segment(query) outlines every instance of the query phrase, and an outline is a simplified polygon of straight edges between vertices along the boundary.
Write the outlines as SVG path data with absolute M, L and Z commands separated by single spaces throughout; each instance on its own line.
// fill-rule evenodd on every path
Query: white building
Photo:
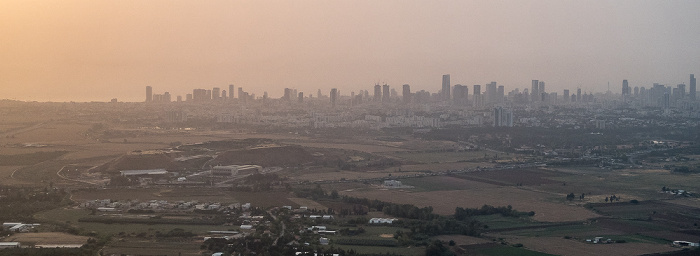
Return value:
M 373 218 L 369 220 L 369 224 L 392 224 L 394 220 L 395 221 L 398 219 L 389 218 Z
M 20 247 L 20 243 L 18 242 L 0 242 L 0 249 L 11 248 L 18 248 Z

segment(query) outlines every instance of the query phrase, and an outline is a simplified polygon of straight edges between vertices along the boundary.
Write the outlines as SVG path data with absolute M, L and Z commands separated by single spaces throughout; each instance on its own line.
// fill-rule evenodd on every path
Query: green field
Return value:
M 600 235 L 603 237 L 611 239 L 616 241 L 620 240 L 624 240 L 625 242 L 632 243 L 645 243 L 664 244 L 668 244 L 673 241 L 670 241 L 653 237 L 636 234 L 632 235 Z
M 592 225 L 574 225 L 570 226 L 558 226 L 542 228 L 532 229 L 519 230 L 503 232 L 503 234 L 522 236 L 539 237 L 554 237 L 575 236 L 580 233 L 594 231 L 600 231 L 601 229 Z
M 497 246 L 499 247 L 486 248 L 477 250 L 477 252 L 483 255 L 496 256 L 508 255 L 531 256 L 555 256 L 550 254 L 533 251 L 521 248 L 505 246 Z
M 473 218 L 487 225 L 489 229 L 496 229 L 511 228 L 533 226 L 538 225 L 542 225 L 543 223 L 534 222 L 529 220 L 530 219 L 522 218 L 508 217 L 504 217 L 499 214 L 494 214 L 490 215 L 474 216 Z
M 335 245 L 331 245 L 336 248 L 340 248 L 347 251 L 351 249 L 361 254 L 378 254 L 385 253 L 383 254 L 392 253 L 399 255 L 412 256 L 420 256 L 425 255 L 425 247 L 392 247 L 370 246 L 342 245 L 333 244 Z M 330 246 L 325 247 L 330 249 Z

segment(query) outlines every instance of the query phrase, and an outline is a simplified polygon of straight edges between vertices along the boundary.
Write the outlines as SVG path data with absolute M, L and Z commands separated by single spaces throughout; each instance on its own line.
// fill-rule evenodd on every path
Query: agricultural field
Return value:
M 394 247 L 372 246 L 345 245 L 340 245 L 332 244 L 333 247 L 342 249 L 347 251 L 351 249 L 361 254 L 380 254 L 393 253 L 398 255 L 413 256 L 420 256 L 425 255 L 425 249 L 420 247 L 416 248 L 408 247 Z M 326 247 L 330 248 L 330 245 Z
M 3 242 L 19 242 L 23 244 L 82 244 L 86 243 L 89 237 L 85 236 L 71 235 L 71 234 L 56 232 L 41 232 L 39 233 L 17 233 L 2 239 Z
M 105 254 L 134 255 L 167 255 L 190 256 L 201 256 L 204 251 L 200 249 L 202 242 L 200 239 L 185 238 L 171 239 L 160 239 L 156 240 L 152 239 L 125 239 L 121 238 L 116 241 L 112 242 L 102 250 Z
M 93 222 L 84 222 L 78 221 L 82 218 L 89 217 L 91 213 L 89 210 L 81 209 L 56 209 L 39 213 L 35 215 L 36 219 L 46 223 L 47 227 L 58 225 L 63 226 L 67 225 L 73 228 L 82 234 L 88 234 L 93 233 L 99 236 L 110 236 L 123 235 L 139 237 L 145 237 L 154 236 L 156 232 L 165 233 L 171 230 L 178 228 L 200 235 L 204 235 L 213 230 L 238 230 L 238 227 L 218 225 L 200 225 L 172 224 L 118 224 L 120 223 L 109 224 Z
M 630 255 L 628 256 L 647 254 L 668 252 L 678 250 L 678 249 L 670 246 L 670 243 L 663 244 L 651 243 L 624 243 L 602 244 L 593 244 L 571 239 L 566 239 L 562 237 L 506 237 L 504 238 L 511 244 L 519 243 L 528 249 L 550 254 L 557 255 L 583 256 L 586 255 Z
M 410 191 L 417 192 L 441 191 L 456 190 L 485 189 L 490 189 L 497 188 L 497 185 L 465 179 L 456 178 L 452 176 L 429 176 L 429 177 L 406 179 L 402 179 L 402 184 L 415 187 Z
M 680 174 L 661 169 L 602 169 L 591 167 L 552 167 L 479 171 L 439 176 L 437 172 L 493 167 L 500 163 L 524 160 L 525 155 L 484 150 L 455 152 L 461 145 L 455 142 L 417 139 L 411 136 L 353 135 L 353 139 L 298 135 L 294 133 L 265 134 L 243 133 L 239 130 L 171 130 L 122 124 L 107 124 L 109 128 L 89 133 L 99 121 L 67 122 L 46 120 L 38 123 L 2 123 L 0 129 L 0 142 L 0 182 L 3 186 L 56 187 L 68 190 L 74 206 L 84 201 L 101 199 L 146 201 L 153 200 L 235 203 L 250 203 L 263 209 L 287 205 L 323 209 L 347 209 L 356 205 L 326 198 L 315 200 L 300 197 L 293 192 L 301 188 L 320 186 L 328 195 L 334 189 L 342 195 L 433 208 L 435 213 L 445 216 L 453 215 L 456 207 L 478 208 L 484 205 L 511 206 L 519 212 L 535 211 L 533 217 L 474 216 L 475 220 L 488 226 L 480 238 L 458 235 L 442 235 L 431 238 L 457 243 L 450 249 L 477 255 L 634 255 L 678 250 L 668 245 L 674 240 L 700 241 L 700 230 L 694 225 L 700 221 L 700 199 L 685 198 L 661 192 L 662 187 L 693 191 L 700 182 L 700 174 Z M 204 237 L 212 230 L 238 231 L 240 223 L 223 225 L 107 223 L 85 221 L 103 218 L 136 218 L 134 214 L 117 217 L 66 206 L 59 208 L 34 214 L 33 218 L 42 225 L 37 233 L 13 235 L 3 241 L 39 242 L 50 237 L 63 239 L 112 236 L 111 242 L 103 249 L 104 253 L 136 254 L 199 255 L 210 252 L 200 249 Z M 163 184 L 144 187 L 103 188 L 108 176 L 102 174 L 125 169 L 154 168 L 179 169 L 147 157 L 138 161 L 125 156 L 147 151 L 173 149 L 171 157 L 205 154 L 210 157 L 187 167 L 197 169 L 206 164 L 259 164 L 265 167 L 284 166 L 274 173 L 280 177 L 269 191 L 251 192 L 220 187 L 181 187 Z M 359 225 L 366 230 L 357 236 L 331 236 L 331 246 L 363 253 L 393 253 L 401 255 L 425 255 L 425 247 L 341 245 L 338 240 L 352 243 L 352 239 L 392 242 L 395 231 L 411 232 L 401 227 Z M 340 216 L 326 225 L 335 230 L 350 226 L 342 222 L 361 217 L 394 217 L 377 211 L 364 215 Z M 195 233 L 193 237 L 164 238 L 157 235 L 177 229 Z M 589 244 L 584 240 L 599 236 L 626 242 L 611 244 Z M 157 217 L 165 219 L 190 219 L 203 216 L 192 213 L 178 213 L 178 216 L 163 214 Z M 380 186 L 385 179 L 398 179 L 407 187 L 390 189 Z M 565 200 L 568 193 L 587 193 L 585 199 Z M 622 199 L 618 202 L 605 204 L 605 198 L 613 195 Z M 28 161 L 20 161 L 20 156 L 33 156 Z M 45 232 L 68 232 L 85 236 Z M 628 203 L 634 198 L 639 204 Z
M 495 186 L 491 184 L 477 185 L 458 190 L 432 190 L 433 185 L 427 185 L 421 188 L 420 183 L 423 178 L 415 178 L 411 181 L 406 184 L 418 184 L 418 189 L 426 192 L 406 190 L 388 190 L 366 189 L 340 192 L 342 194 L 354 197 L 376 199 L 405 204 L 409 203 L 421 207 L 432 206 L 436 213 L 445 215 L 454 214 L 455 207 L 477 208 L 486 204 L 496 206 L 504 206 L 511 205 L 515 210 L 528 212 L 535 211 L 534 219 L 538 221 L 554 222 L 583 220 L 599 216 L 583 207 L 555 202 L 552 197 L 566 196 L 537 191 L 511 186 Z M 460 179 L 453 177 L 442 177 L 438 179 Z

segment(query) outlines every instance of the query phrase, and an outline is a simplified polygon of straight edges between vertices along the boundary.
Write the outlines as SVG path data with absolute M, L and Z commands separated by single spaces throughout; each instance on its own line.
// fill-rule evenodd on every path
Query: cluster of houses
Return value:
M 103 212 L 127 211 L 132 209 L 141 210 L 166 211 L 192 211 L 197 210 L 220 211 L 225 211 L 240 210 L 245 211 L 249 210 L 251 206 L 250 203 L 241 204 L 239 203 L 230 204 L 225 206 L 220 203 L 216 202 L 181 201 L 169 202 L 166 200 L 151 200 L 142 202 L 138 200 L 118 201 L 107 199 L 102 200 L 92 200 L 81 203 L 79 207 L 87 209 L 92 209 Z

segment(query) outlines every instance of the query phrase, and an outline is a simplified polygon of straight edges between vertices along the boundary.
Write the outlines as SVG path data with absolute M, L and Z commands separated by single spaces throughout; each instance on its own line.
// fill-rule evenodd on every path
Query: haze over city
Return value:
M 532 79 L 546 80 L 549 91 L 558 91 L 580 87 L 586 92 L 606 92 L 608 81 L 614 93 L 625 78 L 631 85 L 651 87 L 652 83 L 672 85 L 687 82 L 688 74 L 700 72 L 700 35 L 698 31 L 700 2 L 694 1 L 303 1 L 119 1 L 7 1 L 0 2 L 0 86 L 0 98 L 33 101 L 107 101 L 115 97 L 122 101 L 143 101 L 143 88 L 151 85 L 159 94 L 164 91 L 183 96 L 194 88 L 224 87 L 233 84 L 259 96 L 266 92 L 272 97 L 282 97 L 283 88 L 295 88 L 308 94 L 337 88 L 344 94 L 361 90 L 370 90 L 375 83 L 386 83 L 395 88 L 408 83 L 413 89 L 437 92 L 441 87 L 441 74 L 451 74 L 453 84 L 485 84 L 495 80 L 509 90 L 528 87 Z

